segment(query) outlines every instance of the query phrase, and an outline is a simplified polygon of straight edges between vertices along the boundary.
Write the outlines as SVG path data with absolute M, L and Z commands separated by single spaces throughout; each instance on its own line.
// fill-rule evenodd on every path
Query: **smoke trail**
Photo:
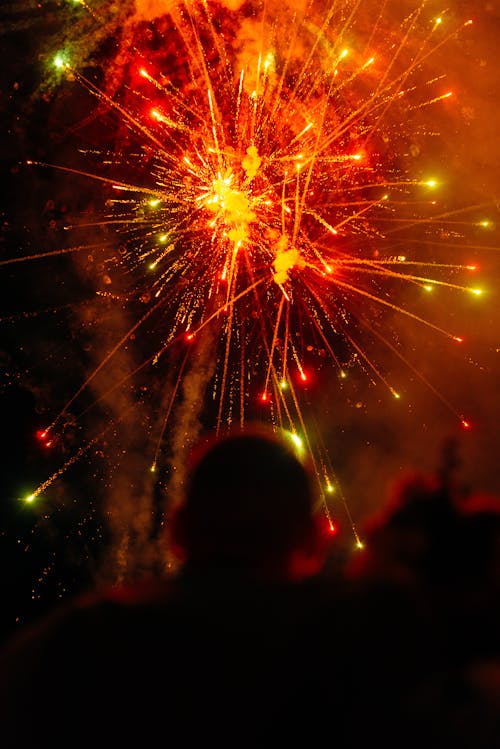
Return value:
M 216 361 L 217 330 L 208 326 L 201 333 L 190 358 L 191 364 L 190 370 L 183 376 L 181 390 L 181 399 L 172 418 L 172 427 L 168 437 L 170 452 L 168 460 L 170 473 L 165 493 L 164 511 L 168 519 L 168 511 L 180 501 L 186 478 L 186 463 L 189 452 L 198 438 L 203 428 L 202 417 L 206 399 L 207 389 L 215 373 Z M 170 568 L 173 563 L 169 550 L 160 538 L 159 556 L 163 561 L 164 568 Z
M 190 359 L 191 363 L 189 371 L 184 375 L 181 388 L 182 396 L 172 419 L 173 424 L 169 436 L 171 453 L 168 461 L 171 467 L 171 473 L 167 488 L 167 496 L 169 504 L 175 504 L 179 499 L 185 479 L 185 459 L 190 449 L 198 437 L 203 425 L 201 420 L 206 399 L 207 388 L 214 375 L 216 366 L 216 330 L 207 326 L 200 334 L 197 342 L 191 353 Z
M 114 582 L 135 577 L 155 565 L 154 550 L 150 542 L 154 530 L 152 509 L 153 479 L 147 465 L 148 457 L 151 453 L 147 414 L 141 402 L 141 389 L 131 375 L 137 368 L 140 355 L 135 348 L 127 344 L 118 348 L 106 364 L 88 384 L 94 398 L 86 418 L 92 430 L 96 430 L 102 418 L 94 412 L 104 414 L 107 426 L 101 441 L 101 448 L 107 460 L 106 490 L 102 499 L 102 514 L 109 539 L 99 574 L 102 579 Z M 87 339 L 84 348 L 88 357 L 86 365 L 91 372 L 102 363 L 103 352 L 112 350 L 131 327 L 131 320 L 123 308 L 112 301 L 103 307 L 103 299 L 99 292 L 96 298 L 78 310 L 77 325 Z M 116 296 L 124 293 L 124 280 L 120 273 L 98 271 L 108 265 L 102 261 L 96 266 L 90 254 L 77 268 L 82 278 L 92 277 L 98 293 L 103 283 Z M 105 324 L 93 325 L 94 320 L 105 320 Z

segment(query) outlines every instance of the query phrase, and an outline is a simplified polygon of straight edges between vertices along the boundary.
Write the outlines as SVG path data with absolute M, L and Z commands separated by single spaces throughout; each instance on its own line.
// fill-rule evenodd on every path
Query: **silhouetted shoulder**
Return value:
M 269 746 L 288 735 L 315 731 L 310 717 L 316 712 L 318 669 L 325 651 L 318 646 L 317 621 L 325 599 L 312 584 L 265 583 L 206 576 L 186 585 L 184 581 L 150 589 L 147 595 L 126 589 L 77 599 L 15 640 L 3 654 L 1 723 L 6 747 L 45 747 L 57 745 L 58 737 L 71 735 L 72 746 L 89 746 L 98 735 L 101 741 L 147 744 L 159 736 L 181 739 L 186 746 L 213 744 L 219 746 Z

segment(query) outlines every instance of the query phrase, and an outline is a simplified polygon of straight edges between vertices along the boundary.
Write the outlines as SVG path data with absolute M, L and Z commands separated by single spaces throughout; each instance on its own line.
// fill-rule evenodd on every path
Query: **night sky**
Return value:
M 183 454 L 177 447 L 213 425 L 217 408 L 196 405 L 204 398 L 202 385 L 191 369 L 183 384 L 183 400 L 171 429 L 168 466 L 154 481 L 148 471 L 154 446 L 151 436 L 167 406 L 166 385 L 171 388 L 176 374 L 165 365 L 160 379 L 143 370 L 129 387 L 109 393 L 109 381 L 117 382 L 151 355 L 150 336 L 139 332 L 112 358 L 107 383 L 95 381 L 66 409 L 69 400 L 142 313 L 141 302 L 127 304 L 127 284 L 109 270 L 122 242 L 115 227 L 98 225 L 109 193 L 97 182 L 49 168 L 27 166 L 29 160 L 92 171 L 98 169 L 97 151 L 111 148 L 118 138 L 114 119 L 77 81 L 67 79 L 52 63 L 59 50 L 72 50 L 80 71 L 111 91 L 123 84 L 129 49 L 126 41 L 138 23 L 157 24 L 158 2 L 94 2 L 85 7 L 65 2 L 3 2 L 0 14 L 2 143 L 2 198 L 0 349 L 1 362 L 0 396 L 4 440 L 1 488 L 1 549 L 7 606 L 2 631 L 7 632 L 95 580 L 125 578 L 155 567 L 158 496 L 175 474 L 175 462 Z M 500 11 L 494 2 L 450 2 L 447 22 L 456 26 L 470 18 L 474 25 L 433 53 L 431 67 L 453 93 L 449 101 L 415 111 L 409 159 L 440 181 L 440 209 L 449 216 L 438 236 L 421 234 L 422 251 L 441 263 L 477 263 L 473 284 L 482 290 L 481 297 L 441 289 L 431 304 L 417 300 L 413 289 L 398 291 L 398 303 L 464 339 L 460 345 L 387 307 L 376 322 L 400 355 L 370 336 L 363 344 L 380 371 L 387 373 L 402 397 L 395 401 L 378 379 L 361 367 L 341 382 L 331 367 L 319 361 L 309 384 L 301 393 L 303 413 L 312 437 L 327 453 L 356 527 L 381 506 L 392 482 L 409 471 L 433 472 L 439 468 L 446 444 L 455 443 L 459 460 L 456 477 L 465 490 L 500 494 L 497 450 L 499 381 L 498 231 L 500 188 L 500 107 L 497 47 L 500 36 Z M 248 30 L 251 2 L 212 3 L 217 18 L 227 18 L 228 27 Z M 347 536 L 351 532 L 342 500 L 334 499 L 330 509 Z M 31 504 L 22 500 L 69 462 L 69 467 Z M 198 373 L 210 378 L 210 351 L 197 348 Z M 115 178 L 141 179 L 140 168 L 131 160 Z M 59 429 L 45 441 L 39 434 L 62 411 Z M 361 17 L 368 27 L 379 3 L 368 1 Z M 424 12 L 431 18 L 442 9 L 430 2 Z M 84 223 L 76 239 L 64 227 Z M 169 363 L 182 359 L 182 348 L 169 352 Z M 390 28 L 393 9 L 389 2 L 386 22 Z M 289 8 L 304 6 L 297 0 Z

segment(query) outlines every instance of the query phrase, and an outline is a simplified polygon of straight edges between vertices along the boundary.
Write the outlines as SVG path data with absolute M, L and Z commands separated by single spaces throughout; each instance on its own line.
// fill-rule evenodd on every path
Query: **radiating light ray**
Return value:
M 423 373 L 416 367 L 394 346 L 379 332 L 373 328 L 371 328 L 371 333 L 384 343 L 384 345 L 391 349 L 394 355 L 404 362 L 405 366 L 413 372 L 426 386 L 434 395 L 438 399 L 442 402 L 445 406 L 465 428 L 469 428 L 469 424 L 464 417 L 444 395 L 441 391 L 437 389 Z
M 102 433 L 95 437 L 87 443 L 83 445 L 59 468 L 47 479 L 34 490 L 25 500 L 31 502 L 41 495 L 75 463 L 80 460 L 81 457 L 88 452 L 90 448 L 100 441 L 107 430 L 104 430 Z
M 66 403 L 63 408 L 58 414 L 53 422 L 48 426 L 46 431 L 52 431 L 63 415 L 67 412 L 71 405 L 88 386 L 90 383 L 114 356 L 117 352 L 137 329 L 160 307 L 161 303 L 159 302 L 147 311 L 126 333 L 115 345 L 108 354 L 104 356 L 99 364 L 87 378 L 73 395 Z
M 88 251 L 94 249 L 102 249 L 107 246 L 112 246 L 101 243 L 97 244 L 88 244 L 53 250 L 35 253 L 33 254 L 0 260 L 0 266 L 10 265 L 23 262 L 32 261 L 70 254 L 74 254 L 83 251 Z

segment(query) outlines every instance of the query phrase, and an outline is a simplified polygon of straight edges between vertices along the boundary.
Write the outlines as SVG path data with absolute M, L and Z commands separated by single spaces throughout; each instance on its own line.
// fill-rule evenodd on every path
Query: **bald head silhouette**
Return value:
M 296 454 L 291 442 L 283 435 L 255 427 L 219 438 L 211 437 L 194 450 L 188 465 L 188 478 L 183 502 L 177 509 L 172 520 L 172 536 L 174 545 L 188 562 L 207 564 L 288 577 L 307 574 L 305 560 L 315 557 L 317 550 L 318 524 L 315 516 L 311 476 L 309 471 Z

